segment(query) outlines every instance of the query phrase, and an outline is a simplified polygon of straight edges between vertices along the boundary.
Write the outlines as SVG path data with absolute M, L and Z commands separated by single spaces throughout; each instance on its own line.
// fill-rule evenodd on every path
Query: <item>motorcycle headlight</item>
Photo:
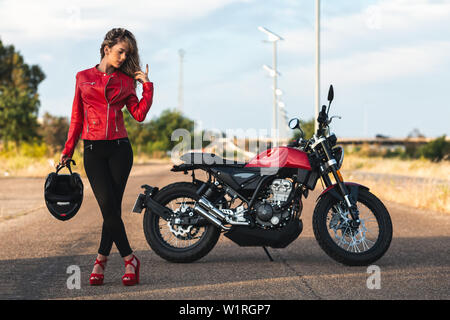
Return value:
M 338 169 L 338 171 L 341 167 L 344 159 L 344 150 L 342 146 L 336 146 L 332 148 L 333 152 L 333 155 L 337 163 Z

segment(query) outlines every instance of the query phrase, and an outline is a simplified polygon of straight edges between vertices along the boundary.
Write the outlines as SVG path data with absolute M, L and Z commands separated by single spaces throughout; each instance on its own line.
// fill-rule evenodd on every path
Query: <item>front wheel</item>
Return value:
M 220 236 L 220 230 L 211 224 L 206 224 L 201 226 L 189 225 L 177 225 L 174 219 L 165 220 L 156 214 L 147 209 L 144 215 L 143 227 L 145 236 L 148 243 L 155 253 L 164 259 L 171 262 L 184 263 L 192 262 L 205 256 L 216 244 Z M 184 216 L 196 217 L 197 213 L 194 212 L 193 207 L 198 200 L 197 189 L 192 183 L 183 182 L 179 182 L 167 186 L 160 190 L 156 195 L 154 200 L 162 205 L 171 209 L 177 216 L 173 218 L 181 218 Z
M 360 189 L 358 194 L 357 205 L 359 212 L 360 223 L 358 227 L 353 226 L 350 214 L 344 202 L 338 200 L 330 194 L 326 194 L 321 198 L 314 211 L 313 218 L 313 228 L 315 237 L 322 249 L 333 259 L 343 264 L 351 266 L 363 266 L 368 265 L 382 257 L 389 247 L 392 237 L 392 223 L 388 212 L 384 205 L 375 195 L 364 189 Z

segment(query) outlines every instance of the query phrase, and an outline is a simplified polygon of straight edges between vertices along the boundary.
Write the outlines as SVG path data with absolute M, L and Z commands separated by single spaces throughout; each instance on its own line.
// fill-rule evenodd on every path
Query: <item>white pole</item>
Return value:
M 318 127 L 317 116 L 318 118 L 319 111 L 320 105 L 319 107 L 320 101 L 320 0 L 316 0 L 316 72 L 315 95 L 315 117 L 314 121 L 315 125 L 315 132 L 317 131 Z
M 273 85 L 274 86 L 273 91 L 273 126 L 272 126 L 275 131 L 274 143 L 273 144 L 274 147 L 278 146 L 278 129 L 277 108 L 278 110 L 277 103 L 277 97 L 276 93 L 277 87 L 277 56 L 276 45 L 277 41 L 273 41 L 273 66 L 274 70 Z
M 272 129 L 274 136 L 272 137 L 273 141 L 272 146 L 278 146 L 277 138 L 278 140 L 278 110 L 277 101 L 278 101 L 276 92 L 277 92 L 277 53 L 276 42 L 284 39 L 267 29 L 259 25 L 258 30 L 259 30 L 269 36 L 268 42 L 273 42 L 273 74 L 274 72 L 273 79 L 273 110 L 272 125 Z M 269 69 L 265 66 L 264 67 L 265 69 Z
M 178 109 L 181 114 L 183 111 L 183 65 L 183 60 L 185 52 L 183 49 L 179 49 L 178 54 L 179 52 L 179 78 L 178 97 Z

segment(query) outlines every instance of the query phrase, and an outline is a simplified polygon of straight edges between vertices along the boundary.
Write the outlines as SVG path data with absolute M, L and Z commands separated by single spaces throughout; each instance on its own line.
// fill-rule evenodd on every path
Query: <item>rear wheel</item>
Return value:
M 356 227 L 352 225 L 352 220 L 345 204 L 329 194 L 324 195 L 316 206 L 313 217 L 313 226 L 315 237 L 322 249 L 332 258 L 337 261 L 346 265 L 357 266 L 368 265 L 382 257 L 389 247 L 392 237 L 392 223 L 388 212 L 384 205 L 375 195 L 364 189 L 360 189 L 358 194 L 357 205 L 359 212 L 360 224 Z
M 195 261 L 203 257 L 210 252 L 217 242 L 220 236 L 220 230 L 216 227 L 210 224 L 200 226 L 175 224 L 175 219 L 188 216 L 194 218 L 197 216 L 193 209 L 198 197 L 196 193 L 197 189 L 192 183 L 180 182 L 166 186 L 158 192 L 154 199 L 158 203 L 171 209 L 176 215 L 173 219 L 166 220 L 146 209 L 144 216 L 144 232 L 148 243 L 155 253 L 164 259 L 171 262 L 186 263 Z

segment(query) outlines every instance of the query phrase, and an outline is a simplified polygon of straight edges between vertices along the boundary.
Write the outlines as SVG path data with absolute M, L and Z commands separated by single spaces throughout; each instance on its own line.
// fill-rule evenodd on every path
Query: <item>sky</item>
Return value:
M 288 118 L 310 119 L 314 116 L 315 92 L 315 0 L 190 0 L 140 0 L 127 2 L 114 0 L 79 1 L 67 0 L 0 0 L 0 38 L 5 45 L 12 44 L 24 57 L 26 63 L 39 65 L 47 76 L 39 87 L 41 104 L 40 117 L 46 112 L 59 116 L 70 116 L 77 72 L 94 66 L 100 62 L 99 48 L 106 32 L 114 27 L 128 28 L 137 38 L 142 66 L 149 65 L 149 77 L 155 87 L 154 103 L 145 121 L 153 119 L 166 109 L 174 109 L 178 106 L 179 48 L 184 50 L 183 113 L 204 129 L 233 130 L 270 130 L 272 122 L 273 95 L 272 79 L 262 65 L 272 65 L 272 46 L 257 26 L 262 26 L 283 37 L 278 43 L 278 87 L 283 93 L 280 99 L 284 102 Z M 343 117 L 333 121 L 331 130 L 339 137 L 373 137 L 378 134 L 394 137 L 405 137 L 416 128 L 427 137 L 449 135 L 450 108 L 447 95 L 450 85 L 450 0 L 338 0 L 321 0 L 321 47 L 320 104 L 326 104 L 328 85 L 333 84 L 335 95 L 329 114 Z

